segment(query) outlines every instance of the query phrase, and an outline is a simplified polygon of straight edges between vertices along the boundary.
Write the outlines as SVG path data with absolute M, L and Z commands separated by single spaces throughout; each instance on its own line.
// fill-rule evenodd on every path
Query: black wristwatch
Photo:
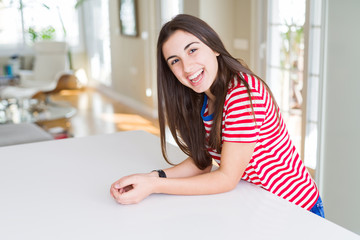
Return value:
M 162 178 L 166 178 L 167 177 L 165 172 L 163 170 L 159 169 L 160 170 L 153 170 L 152 172 L 156 171 L 157 172 L 158 172 L 159 177 Z

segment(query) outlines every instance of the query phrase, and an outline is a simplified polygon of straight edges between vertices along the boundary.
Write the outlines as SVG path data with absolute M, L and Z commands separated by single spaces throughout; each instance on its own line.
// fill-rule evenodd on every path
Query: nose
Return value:
M 184 72 L 189 73 L 191 73 L 193 70 L 193 66 L 194 66 L 193 62 L 190 58 L 186 58 L 185 60 L 184 58 L 182 62 L 183 66 Z

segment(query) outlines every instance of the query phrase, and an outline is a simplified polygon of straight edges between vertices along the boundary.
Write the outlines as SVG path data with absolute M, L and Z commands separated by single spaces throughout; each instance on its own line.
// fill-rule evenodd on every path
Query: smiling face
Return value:
M 176 30 L 163 45 L 162 49 L 163 55 L 169 67 L 178 80 L 184 85 L 199 93 L 205 92 L 210 97 L 214 96 L 210 93 L 210 88 L 216 78 L 218 70 L 218 64 L 217 57 L 219 54 L 215 52 L 195 36 L 187 32 L 180 30 Z

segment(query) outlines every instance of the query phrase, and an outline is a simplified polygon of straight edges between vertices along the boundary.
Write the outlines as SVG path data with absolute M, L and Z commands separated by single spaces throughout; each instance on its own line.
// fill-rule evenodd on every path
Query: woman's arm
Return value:
M 148 183 L 152 184 L 151 181 L 155 179 L 159 176 L 157 172 L 152 172 L 144 174 L 135 174 L 123 177 L 112 184 L 110 192 L 114 199 L 117 199 L 120 195 L 133 189 L 134 189 L 135 183 L 137 183 L 137 190 L 139 190 L 139 186 L 144 187 L 143 191 L 146 190 L 150 190 L 151 188 L 150 186 L 146 187 Z M 177 165 L 170 168 L 164 169 L 168 179 L 171 178 L 182 178 L 189 177 L 205 173 L 210 172 L 212 168 L 212 165 L 208 167 L 201 171 L 195 164 L 191 157 L 187 157 L 184 161 Z M 124 186 L 126 180 L 129 181 L 133 181 L 133 184 L 129 184 Z M 152 194 L 152 189 L 151 191 L 149 194 Z
M 192 158 L 189 157 L 179 164 L 173 167 L 165 169 L 164 170 L 167 176 L 167 178 L 181 178 L 194 176 L 210 172 L 212 167 L 211 165 L 203 170 L 200 170 L 195 164 Z
M 221 163 L 220 168 L 212 172 L 208 172 L 198 175 L 189 174 L 187 177 L 175 178 L 160 178 L 153 174 L 138 174 L 125 177 L 119 180 L 112 185 L 111 192 L 114 198 L 121 204 L 127 204 L 138 203 L 152 193 L 160 193 L 186 195 L 215 194 L 229 191 L 236 187 L 242 176 L 251 158 L 256 143 L 242 143 L 224 142 L 222 150 Z M 189 165 L 190 163 L 185 160 L 183 166 L 185 170 Z M 126 191 L 125 187 L 132 186 L 131 190 Z M 167 169 L 166 173 L 172 174 L 171 170 Z
M 220 167 L 215 171 L 200 175 L 198 175 L 186 178 L 176 179 L 156 179 L 156 182 L 154 192 L 159 193 L 189 195 L 212 194 L 226 192 L 234 189 L 239 182 L 252 156 L 255 145 L 255 143 L 242 143 L 224 142 L 222 150 L 221 163 Z

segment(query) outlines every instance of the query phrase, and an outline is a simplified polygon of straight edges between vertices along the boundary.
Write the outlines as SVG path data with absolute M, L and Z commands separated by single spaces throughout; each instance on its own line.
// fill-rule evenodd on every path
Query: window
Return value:
M 309 0 L 309 8 L 310 10 L 308 14 L 309 24 L 309 29 L 307 35 L 309 36 L 308 43 L 308 60 L 307 67 L 308 65 L 307 78 L 307 98 L 305 139 L 304 138 L 305 146 L 305 158 L 304 156 L 305 165 L 314 170 L 318 169 L 319 149 L 320 144 L 321 116 L 322 103 L 321 101 L 322 95 L 321 95 L 323 83 L 322 64 L 324 61 L 324 56 L 323 45 L 325 32 L 324 25 L 324 14 L 325 2 L 321 0 Z
M 44 39 L 51 39 L 68 42 L 71 47 L 79 47 L 80 43 L 78 13 L 75 7 L 77 0 L 69 0 L 65 1 L 59 0 L 0 0 L 0 49 L 3 55 L 14 54 L 14 51 L 25 50 L 30 46 L 33 41 Z
M 293 142 L 299 152 L 301 152 L 302 140 L 302 105 L 303 101 L 302 97 L 304 68 L 304 35 L 305 13 L 305 0 L 271 0 L 269 4 L 268 46 L 267 81 L 276 98 L 289 131 Z
M 323 24 L 324 0 L 268 0 L 267 59 L 266 79 L 274 93 L 282 112 L 292 139 L 301 156 L 309 170 L 318 170 L 320 138 L 321 99 L 322 77 L 323 48 L 324 30 Z M 313 176 L 318 173 L 311 171 Z
M 183 1 L 181 0 L 161 0 L 161 25 L 171 20 L 172 18 L 178 14 L 183 12 Z
M 88 59 L 89 65 L 88 74 L 89 72 L 90 79 L 94 80 L 106 86 L 111 86 L 112 82 L 111 77 L 111 60 L 110 37 L 109 7 L 109 0 L 95 0 L 91 1 L 85 1 L 83 5 L 84 13 L 84 21 L 87 23 L 84 29 L 84 33 L 86 38 L 86 51 Z

